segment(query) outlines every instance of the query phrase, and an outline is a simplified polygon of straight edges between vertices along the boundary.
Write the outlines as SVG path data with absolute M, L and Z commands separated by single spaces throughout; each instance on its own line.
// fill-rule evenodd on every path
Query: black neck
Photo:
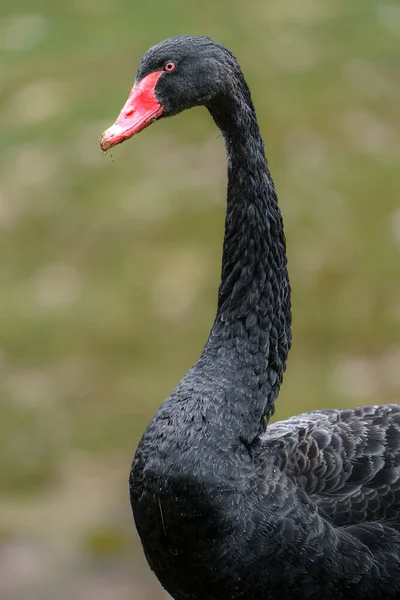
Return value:
M 217 315 L 207 347 L 224 346 L 234 348 L 231 358 L 233 363 L 239 360 L 241 373 L 246 368 L 255 371 L 260 382 L 255 394 L 259 409 L 266 418 L 274 409 L 274 402 L 278 394 L 291 342 L 290 288 L 287 270 L 286 247 L 281 215 L 273 182 L 270 176 L 254 108 L 247 85 L 242 79 L 235 92 L 235 96 L 208 108 L 211 114 L 222 133 L 226 143 L 228 170 L 227 206 L 223 252 L 221 282 L 219 287 Z

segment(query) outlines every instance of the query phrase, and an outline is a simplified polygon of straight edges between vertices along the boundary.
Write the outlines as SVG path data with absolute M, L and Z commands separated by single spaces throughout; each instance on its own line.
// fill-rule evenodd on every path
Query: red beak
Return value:
M 158 80 L 162 73 L 161 71 L 151 73 L 142 79 L 138 84 L 133 87 L 127 100 L 118 118 L 114 124 L 101 135 L 100 140 L 101 149 L 105 151 L 131 137 L 145 128 L 163 113 L 163 107 L 157 100 L 155 96 L 155 87 Z

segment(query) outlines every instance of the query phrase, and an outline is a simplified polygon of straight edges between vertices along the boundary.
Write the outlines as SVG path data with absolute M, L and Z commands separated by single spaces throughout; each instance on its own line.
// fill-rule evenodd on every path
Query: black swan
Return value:
M 221 131 L 226 145 L 228 169 L 227 205 L 221 279 L 216 317 L 202 354 L 156 414 L 143 435 L 133 460 L 130 478 L 130 495 L 134 518 L 149 565 L 174 600 L 377 600 L 400 599 L 400 405 L 369 406 L 345 410 L 319 410 L 268 425 L 279 391 L 291 342 L 290 292 L 282 220 L 251 97 L 237 61 L 230 51 L 206 37 L 176 37 L 162 42 L 148 50 L 142 58 L 132 91 L 116 122 L 99 139 L 104 151 L 136 134 L 156 120 L 173 115 L 193 106 L 204 105 Z

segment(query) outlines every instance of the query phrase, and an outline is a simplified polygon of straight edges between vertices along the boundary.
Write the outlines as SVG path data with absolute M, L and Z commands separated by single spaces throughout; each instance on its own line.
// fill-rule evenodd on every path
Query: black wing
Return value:
M 286 463 L 281 466 L 289 477 L 294 477 L 317 507 L 320 514 L 337 527 L 374 523 L 382 523 L 400 529 L 400 405 L 381 405 L 342 410 L 318 411 L 304 414 L 269 426 L 262 439 L 264 446 L 274 445 L 279 441 L 281 459 Z

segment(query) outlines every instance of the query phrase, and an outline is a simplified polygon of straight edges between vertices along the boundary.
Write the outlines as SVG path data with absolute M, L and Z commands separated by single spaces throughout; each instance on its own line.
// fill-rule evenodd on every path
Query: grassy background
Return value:
M 15 600 L 52 598 L 157 600 L 165 597 L 145 567 L 131 521 L 127 490 L 129 465 L 141 432 L 164 398 L 199 355 L 212 321 L 219 275 L 226 183 L 224 145 L 205 109 L 197 109 L 154 126 L 114 152 L 115 162 L 100 153 L 97 137 L 114 121 L 130 89 L 142 51 L 161 39 L 178 34 L 207 34 L 230 47 L 237 55 L 251 87 L 285 221 L 293 296 L 294 342 L 275 418 L 315 408 L 398 401 L 400 397 L 400 236 L 399 53 L 400 9 L 395 1 L 296 0 L 205 1 L 197 5 L 178 0 L 136 3 L 126 0 L 91 0 L 16 2 L 3 0 L 0 10 L 0 119 L 2 135 L 0 178 L 0 592 Z

